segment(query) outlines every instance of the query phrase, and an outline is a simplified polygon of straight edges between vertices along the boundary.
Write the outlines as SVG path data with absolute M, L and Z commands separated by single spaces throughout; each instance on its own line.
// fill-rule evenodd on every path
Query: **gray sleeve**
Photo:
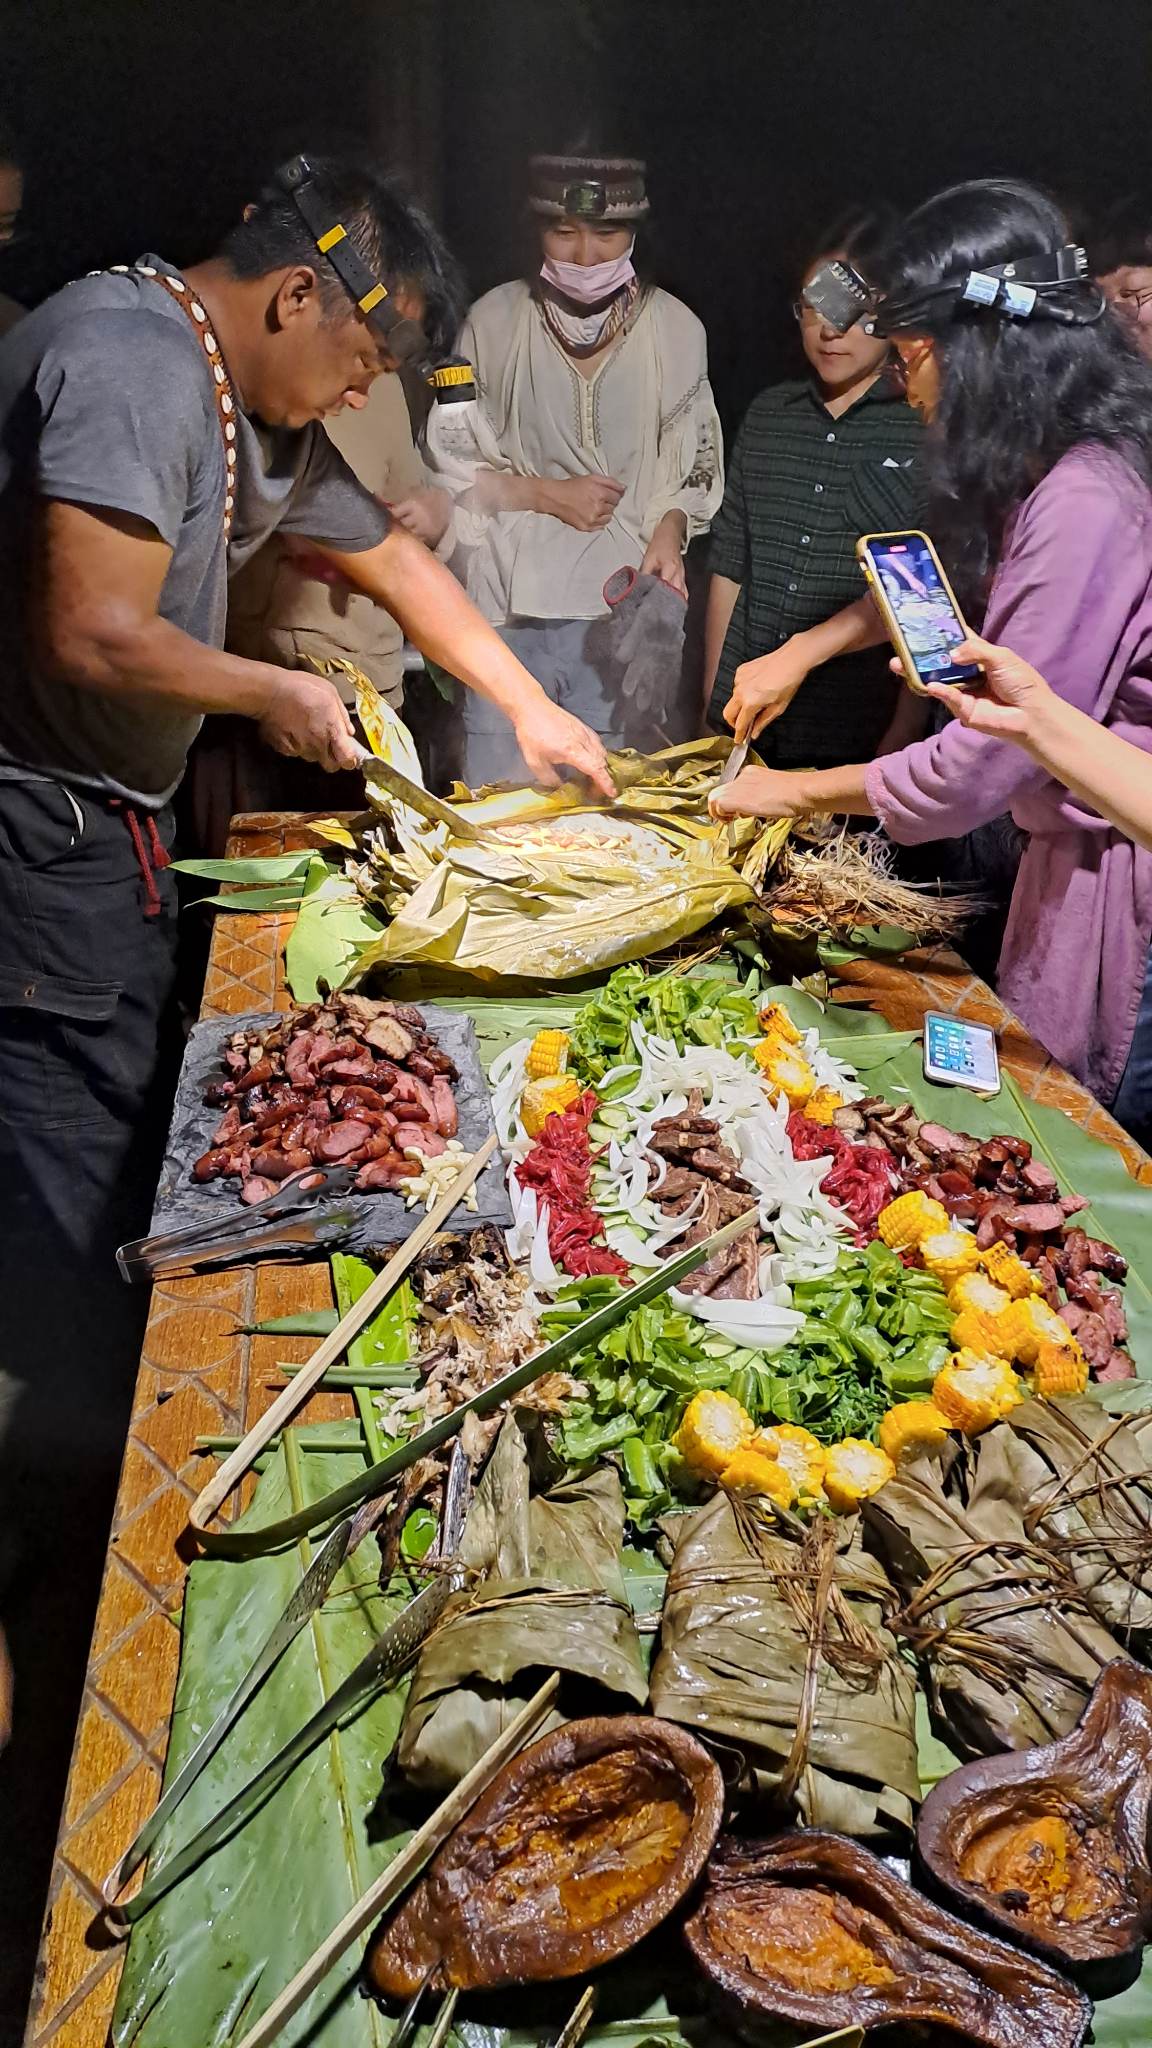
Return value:
M 318 423 L 307 429 L 312 444 L 288 504 L 277 529 L 347 553 L 361 553 L 376 546 L 389 532 L 392 520 L 384 506 L 359 480 Z
M 164 315 L 92 311 L 60 333 L 45 351 L 35 376 L 40 422 L 35 480 L 40 495 L 119 511 L 147 520 L 169 547 L 175 547 L 206 447 L 217 452 L 204 431 L 211 400 L 197 355 Z M 214 415 L 208 423 L 218 433 Z

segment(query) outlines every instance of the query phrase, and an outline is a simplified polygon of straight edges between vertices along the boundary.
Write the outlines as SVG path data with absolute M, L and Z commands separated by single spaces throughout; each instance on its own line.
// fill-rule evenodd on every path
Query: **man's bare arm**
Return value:
M 394 526 L 383 540 L 370 550 L 352 554 L 316 544 L 339 567 L 344 577 L 390 611 L 417 648 L 450 674 L 494 703 L 509 719 L 531 775 L 544 784 L 556 783 L 556 768 L 567 767 L 588 779 L 610 798 L 614 793 L 601 742 L 587 727 L 554 704 L 467 597 L 449 570 L 412 536 Z
M 173 552 L 146 521 L 114 510 L 46 499 L 39 509 L 36 534 L 32 626 L 44 672 L 99 695 L 155 702 L 194 713 L 224 712 L 253 718 L 273 747 L 331 768 L 355 766 L 350 720 L 335 689 L 319 677 L 237 657 L 206 646 L 159 616 L 158 605 Z

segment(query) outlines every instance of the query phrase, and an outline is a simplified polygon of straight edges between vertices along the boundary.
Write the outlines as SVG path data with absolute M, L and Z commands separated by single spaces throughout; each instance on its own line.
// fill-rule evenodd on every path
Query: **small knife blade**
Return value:
M 734 745 L 719 779 L 719 786 L 724 786 L 735 778 L 744 767 L 749 751 L 751 742 L 747 740 Z

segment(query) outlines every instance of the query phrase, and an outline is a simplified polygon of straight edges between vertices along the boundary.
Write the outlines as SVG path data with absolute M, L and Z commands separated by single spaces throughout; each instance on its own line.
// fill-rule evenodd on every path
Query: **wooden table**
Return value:
M 186 1565 L 181 1543 L 189 1505 L 204 1482 L 206 1467 L 194 1448 L 197 1437 L 244 1432 L 269 1404 L 278 1361 L 307 1358 L 311 1341 L 242 1336 L 236 1325 L 331 1305 L 327 1264 L 276 1264 L 159 1285 L 153 1295 L 53 1872 L 26 2048 L 103 2048 L 111 2018 L 123 1951 L 89 1945 L 99 1884 L 157 1801 L 179 1658 L 178 1617 Z M 860 961 L 844 970 L 840 999 L 868 1003 L 898 1028 L 918 1028 L 927 1008 L 953 1012 L 998 1030 L 1002 1062 L 1029 1096 L 1063 1109 L 1089 1132 L 1120 1150 L 1135 1178 L 1152 1189 L 1152 1162 L 1081 1087 L 1053 1062 L 955 955 L 944 950 L 907 956 L 899 966 Z M 201 1014 L 215 1016 L 287 1007 L 281 958 L 290 918 L 228 914 L 217 919 Z M 249 855 L 292 850 L 309 842 L 303 819 L 271 815 L 240 818 L 231 850 Z M 301 1413 L 311 1421 L 352 1412 L 348 1395 L 317 1395 Z

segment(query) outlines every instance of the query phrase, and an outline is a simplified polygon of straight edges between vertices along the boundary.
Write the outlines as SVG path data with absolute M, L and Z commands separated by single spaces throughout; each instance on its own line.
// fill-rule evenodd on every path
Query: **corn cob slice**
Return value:
M 946 1445 L 950 1424 L 948 1418 L 933 1401 L 925 1399 L 897 1404 L 882 1417 L 879 1429 L 880 1447 L 895 1464 L 903 1457 L 936 1453 Z
M 947 1288 L 979 1266 L 979 1252 L 972 1234 L 952 1229 L 940 1233 L 933 1232 L 921 1238 L 919 1248 L 925 1268 Z
M 785 1094 L 791 1109 L 803 1109 L 815 1091 L 816 1083 L 812 1069 L 802 1054 L 790 1047 L 781 1047 L 778 1041 L 767 1039 L 753 1049 L 755 1057 L 772 1091 Z
M 707 1390 L 692 1396 L 673 1439 L 674 1446 L 690 1469 L 700 1477 L 719 1478 L 735 1456 L 754 1436 L 754 1424 L 742 1405 L 722 1390 Z
M 796 1424 L 775 1425 L 757 1432 L 752 1440 L 754 1448 L 770 1458 L 777 1458 L 793 1483 L 797 1500 L 803 1504 L 820 1497 L 827 1454 L 824 1448 L 810 1432 Z
M 983 1271 L 976 1271 L 964 1275 L 948 1288 L 948 1303 L 958 1315 L 966 1309 L 978 1309 L 993 1318 L 1008 1307 L 1011 1298 L 1004 1289 L 997 1287 Z
M 877 1223 L 877 1231 L 884 1244 L 891 1249 L 899 1251 L 917 1246 L 925 1235 L 948 1230 L 949 1220 L 942 1205 L 918 1189 L 898 1197 L 881 1211 Z
M 758 1023 L 766 1038 L 775 1037 L 787 1044 L 797 1047 L 801 1042 L 801 1034 L 793 1022 L 786 1008 L 778 1002 L 772 1002 L 758 1012 Z
M 804 1106 L 804 1114 L 812 1121 L 825 1125 L 832 1125 L 834 1121 L 835 1111 L 843 1106 L 843 1098 L 833 1089 L 826 1087 L 818 1087 Z
M 1088 1361 L 1074 1338 L 1070 1336 L 1066 1344 L 1057 1344 L 1043 1339 L 1039 1344 L 1033 1371 L 1033 1391 L 1045 1400 L 1083 1394 L 1088 1382 Z
M 956 1350 L 966 1349 L 999 1357 L 1006 1362 L 1012 1362 L 1017 1355 L 1012 1335 L 1006 1328 L 1001 1317 L 992 1315 L 981 1309 L 965 1309 L 955 1318 L 950 1331 L 950 1341 Z
M 951 1425 L 969 1436 L 978 1434 L 999 1420 L 1023 1399 L 1023 1388 L 1005 1359 L 962 1348 L 936 1376 L 931 1398 L 948 1418 Z
M 997 1242 L 981 1254 L 981 1262 L 990 1279 L 1016 1300 L 1042 1292 L 1042 1283 L 1035 1271 L 1024 1263 L 1009 1246 Z
M 527 1081 L 545 1081 L 550 1074 L 563 1074 L 568 1064 L 568 1033 L 564 1031 L 538 1031 L 528 1050 L 528 1056 L 524 1063 L 524 1076 Z
M 1040 1344 L 1046 1342 L 1059 1346 L 1071 1342 L 1071 1333 L 1061 1317 L 1042 1299 L 1029 1297 L 1012 1301 L 997 1319 L 1002 1347 L 1007 1355 L 1030 1367 L 1035 1364 Z
M 879 1492 L 895 1474 L 895 1463 L 884 1450 L 864 1440 L 848 1438 L 828 1450 L 823 1479 L 824 1491 L 830 1506 L 837 1512 L 850 1513 L 864 1500 Z
M 778 1458 L 768 1456 L 751 1444 L 740 1449 L 725 1467 L 721 1475 L 721 1484 L 726 1490 L 765 1496 L 784 1508 L 791 1508 L 796 1498 L 796 1488 L 790 1475 Z
M 581 1098 L 581 1087 L 574 1075 L 556 1074 L 529 1082 L 521 1096 L 520 1115 L 526 1134 L 531 1138 L 538 1137 L 548 1116 L 563 1111 Z

